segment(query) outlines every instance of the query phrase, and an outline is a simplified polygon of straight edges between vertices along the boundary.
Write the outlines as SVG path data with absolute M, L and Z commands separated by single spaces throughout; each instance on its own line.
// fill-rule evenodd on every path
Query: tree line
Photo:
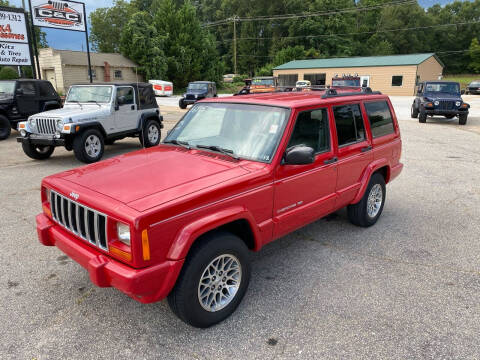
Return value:
M 248 0 L 164 0 L 117 0 L 111 8 L 100 8 L 90 14 L 91 32 L 91 41 L 95 50 L 103 52 L 120 52 L 139 64 L 139 71 L 147 77 L 173 81 L 178 86 L 184 86 L 191 80 L 207 80 L 220 81 L 222 73 L 233 73 L 235 68 L 234 53 L 236 48 L 236 72 L 250 76 L 271 74 L 273 67 L 294 59 L 383 55 L 436 52 L 444 64 L 446 73 L 480 72 L 478 36 L 480 32 L 480 0 L 470 1 L 457 1 L 444 6 L 434 5 L 426 9 L 420 6 L 416 0 L 272 0 L 268 1 Z

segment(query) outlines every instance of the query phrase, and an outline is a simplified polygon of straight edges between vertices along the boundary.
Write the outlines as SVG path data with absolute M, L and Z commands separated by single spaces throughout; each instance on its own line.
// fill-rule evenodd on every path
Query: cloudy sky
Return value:
M 86 46 L 85 35 L 86 34 L 72 31 L 50 29 L 44 28 L 47 35 L 47 41 L 50 46 L 57 49 L 80 50 L 86 51 Z M 99 7 L 109 7 L 113 5 L 113 0 L 85 0 L 87 15 L 87 19 L 89 13 Z M 445 4 L 453 1 L 451 0 L 419 0 L 420 6 L 429 7 L 437 3 Z M 8 0 L 11 4 L 18 7 L 22 7 L 22 0 Z M 28 0 L 24 0 L 27 7 L 28 7 Z

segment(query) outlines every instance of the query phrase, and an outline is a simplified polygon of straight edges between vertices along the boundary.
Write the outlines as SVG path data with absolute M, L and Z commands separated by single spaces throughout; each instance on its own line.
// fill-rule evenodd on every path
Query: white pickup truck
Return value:
M 91 163 L 100 160 L 103 154 L 105 144 L 111 144 L 115 141 L 127 137 L 139 137 L 141 144 L 146 147 L 155 146 L 160 142 L 162 123 L 163 118 L 160 113 L 151 84 L 143 83 L 99 84 L 73 85 L 69 89 L 63 108 L 39 113 L 31 116 L 25 121 L 18 124 L 20 135 L 16 140 L 22 144 L 25 154 L 34 159 L 41 160 L 49 158 L 52 154 L 56 146 L 63 146 L 68 150 L 73 150 L 76 157 L 80 162 Z

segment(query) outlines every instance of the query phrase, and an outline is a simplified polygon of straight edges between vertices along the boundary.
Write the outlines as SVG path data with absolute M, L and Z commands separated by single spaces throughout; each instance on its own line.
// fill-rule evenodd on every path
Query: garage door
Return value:
M 279 75 L 278 78 L 278 86 L 283 87 L 293 87 L 295 86 L 298 79 L 298 74 L 293 74 L 295 75 Z
M 326 78 L 326 74 L 325 73 L 321 73 L 319 74 L 304 74 L 304 80 L 309 80 L 311 83 L 311 85 L 320 86 L 324 86 L 326 82 L 325 83 Z

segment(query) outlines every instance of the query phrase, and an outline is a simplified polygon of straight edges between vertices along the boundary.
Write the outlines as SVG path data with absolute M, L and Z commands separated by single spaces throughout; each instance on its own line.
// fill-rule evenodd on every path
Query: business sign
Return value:
M 31 65 L 31 60 L 28 35 L 25 15 L 23 10 L 2 7 L 0 10 L 0 65 Z
M 85 8 L 83 3 L 72 1 L 35 0 L 30 0 L 31 9 L 33 16 L 33 25 L 41 27 L 45 27 L 68 30 L 79 31 L 86 32 L 86 27 L 84 21 Z

